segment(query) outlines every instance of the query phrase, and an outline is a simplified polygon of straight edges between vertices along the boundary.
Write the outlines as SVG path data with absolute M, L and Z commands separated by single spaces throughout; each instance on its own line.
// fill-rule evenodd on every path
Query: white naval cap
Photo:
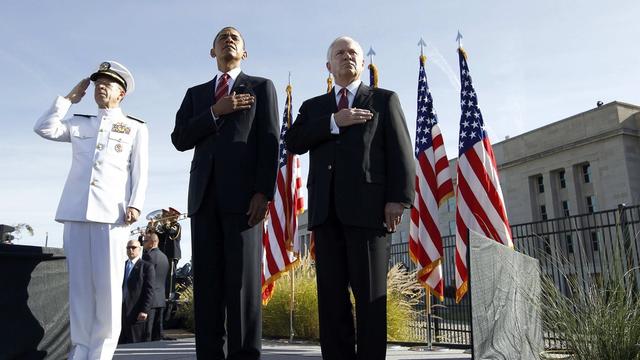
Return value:
M 126 67 L 119 63 L 115 61 L 103 61 L 99 66 L 97 70 L 90 76 L 90 80 L 95 81 L 98 77 L 105 76 L 110 78 L 114 80 L 118 83 L 123 86 L 127 94 L 133 93 L 135 87 L 135 83 L 132 75 Z

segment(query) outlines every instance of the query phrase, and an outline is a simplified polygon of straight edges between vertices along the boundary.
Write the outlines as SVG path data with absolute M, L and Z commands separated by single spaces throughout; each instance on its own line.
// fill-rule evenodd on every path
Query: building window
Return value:
M 582 171 L 584 182 L 585 183 L 591 183 L 592 179 L 591 170 L 590 164 L 586 164 L 582 166 Z
M 538 192 L 540 193 L 544 193 L 544 184 L 542 175 L 537 177 L 537 182 Z
M 568 217 L 570 216 L 569 201 L 567 200 L 563 200 L 562 203 L 562 207 L 563 215 L 564 217 Z
M 596 205 L 596 201 L 595 196 L 591 195 L 593 196 L 587 196 L 586 198 L 587 212 L 589 213 L 593 213 L 597 210 Z
M 566 189 L 566 183 L 565 172 L 564 170 L 560 170 L 558 173 L 559 182 L 560 188 L 564 189 L 565 187 Z
M 599 240 L 598 233 L 594 231 L 590 233 L 591 241 L 591 246 L 593 251 L 599 251 Z
M 573 244 L 572 236 L 569 234 L 565 236 L 565 238 L 567 246 L 567 253 L 569 254 L 573 254 L 574 251 Z
M 540 205 L 540 215 L 542 220 L 547 220 L 548 216 L 547 218 L 546 206 L 544 205 Z

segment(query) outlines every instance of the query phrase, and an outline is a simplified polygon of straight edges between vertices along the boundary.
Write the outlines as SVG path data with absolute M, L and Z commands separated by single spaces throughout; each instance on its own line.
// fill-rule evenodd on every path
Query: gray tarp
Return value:
M 470 249 L 470 287 L 472 310 L 474 359 L 539 359 L 538 355 L 543 349 L 543 343 L 541 321 L 538 309 L 540 290 L 540 276 L 538 260 L 513 250 L 479 234 L 471 232 L 469 237 Z

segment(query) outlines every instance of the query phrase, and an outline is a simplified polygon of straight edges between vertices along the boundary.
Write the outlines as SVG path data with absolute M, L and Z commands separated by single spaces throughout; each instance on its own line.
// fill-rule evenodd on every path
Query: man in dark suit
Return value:
M 415 170 L 411 143 L 398 96 L 391 91 L 365 86 L 359 79 L 364 66 L 362 47 L 350 37 L 340 37 L 331 44 L 327 57 L 327 68 L 334 75 L 336 85 L 330 93 L 307 100 L 302 105 L 297 118 L 285 137 L 287 148 L 298 155 L 310 151 L 310 167 L 308 179 L 309 207 L 309 228 L 313 230 L 316 241 L 316 262 L 321 349 L 324 360 L 371 360 L 384 359 L 386 352 L 386 279 L 389 257 L 389 247 L 386 231 L 393 232 L 400 222 L 403 211 L 413 203 Z M 354 329 L 349 286 L 355 297 L 357 327 Z
M 142 251 L 138 240 L 130 240 L 127 244 L 127 255 L 129 259 L 125 264 L 125 273 L 123 281 L 122 328 L 119 341 L 121 343 L 133 343 L 145 341 L 145 327 L 151 307 L 153 294 L 153 290 L 152 281 L 155 276 L 153 265 L 141 259 L 140 255 Z
M 154 231 L 152 227 L 148 227 L 145 234 L 143 246 L 145 251 L 142 259 L 154 266 L 155 275 L 152 280 L 153 288 L 153 298 L 145 332 L 147 341 L 158 341 L 162 339 L 163 335 L 163 316 L 165 305 L 165 285 L 169 270 L 169 262 L 166 256 L 158 247 L 159 241 L 158 234 Z
M 177 115 L 171 142 L 180 152 L 195 148 L 191 169 L 188 202 L 188 212 L 191 219 L 194 284 L 194 296 L 197 357 L 203 359 L 225 359 L 223 337 L 227 336 L 227 359 L 259 359 L 261 346 L 261 269 L 263 221 L 266 215 L 267 203 L 273 196 L 277 169 L 279 132 L 276 93 L 272 82 L 268 79 L 246 75 L 240 69 L 240 64 L 247 56 L 242 36 L 235 28 L 225 27 L 216 35 L 210 54 L 217 62 L 218 74 L 212 81 L 188 89 Z

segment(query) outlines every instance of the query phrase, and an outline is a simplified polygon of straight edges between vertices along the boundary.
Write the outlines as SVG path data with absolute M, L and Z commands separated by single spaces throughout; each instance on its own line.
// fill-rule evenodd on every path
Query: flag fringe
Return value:
M 462 285 L 456 290 L 456 302 L 458 305 L 462 299 L 467 292 L 468 290 L 468 280 L 466 281 L 464 281 Z
M 378 87 L 378 70 L 374 63 L 370 63 L 368 67 L 370 71 L 370 86 L 376 88 Z
M 467 59 L 467 54 L 465 50 L 461 47 L 459 47 L 458 50 L 463 56 L 466 61 Z
M 291 263 L 277 273 L 266 279 L 262 286 L 261 293 L 264 293 L 265 289 L 270 285 L 280 278 L 283 274 L 291 270 L 294 270 L 300 263 L 300 259 L 297 259 Z M 268 304 L 272 297 L 274 292 L 272 291 L 267 298 L 263 298 L 262 303 L 265 307 Z

